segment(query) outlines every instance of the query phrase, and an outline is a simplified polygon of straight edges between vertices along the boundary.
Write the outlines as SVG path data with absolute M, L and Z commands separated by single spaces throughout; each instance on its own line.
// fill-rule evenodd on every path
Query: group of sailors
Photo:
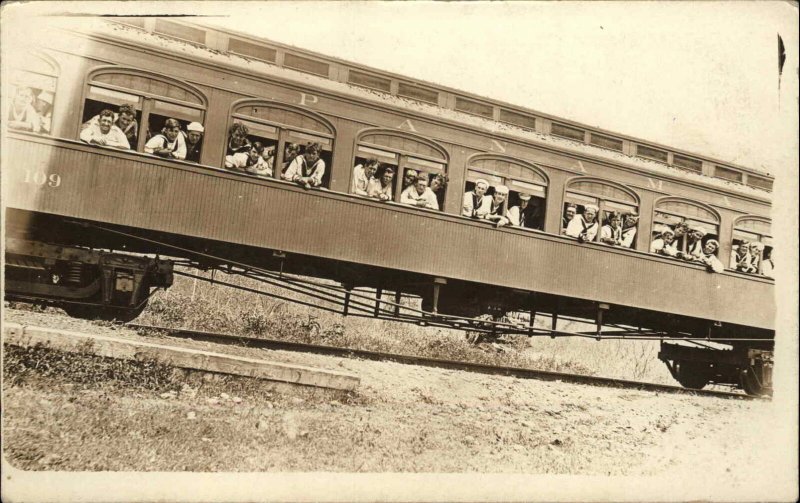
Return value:
M 126 150 L 134 148 L 137 143 L 139 132 L 139 126 L 136 119 L 135 110 L 131 105 L 123 104 L 116 113 L 109 109 L 104 109 L 84 123 L 80 135 L 81 142 Z M 192 122 L 187 125 L 185 130 L 181 128 L 181 123 L 176 118 L 167 118 L 159 133 L 152 135 L 145 144 L 143 152 L 165 158 L 183 160 L 193 162 L 199 162 L 204 128 L 199 122 Z
M 435 210 L 440 210 L 447 181 L 447 177 L 442 174 L 430 174 L 410 168 L 405 170 L 402 182 L 402 188 L 400 196 L 400 203 L 417 207 Z M 392 165 L 382 165 L 376 158 L 371 158 L 354 166 L 350 193 L 385 201 L 393 200 L 395 169 Z
M 707 232 L 697 227 L 692 228 L 684 223 L 680 223 L 673 228 L 665 225 L 651 243 L 650 252 L 687 261 L 700 263 L 706 266 L 708 270 L 715 272 L 721 272 L 726 268 L 717 256 L 720 246 L 716 239 L 705 239 Z M 758 274 L 774 278 L 774 249 L 765 257 L 765 246 L 759 242 L 749 242 L 744 240 L 733 246 L 729 268 L 741 272 L 752 274 Z M 678 250 L 678 240 L 685 237 L 686 241 L 685 251 Z
M 760 274 L 769 277 L 774 278 L 775 265 L 774 264 L 775 252 L 774 248 L 770 249 L 768 255 L 764 244 L 757 241 L 751 242 L 742 239 L 739 243 L 734 245 L 731 254 L 730 268 L 742 272 L 753 274 Z
M 50 134 L 51 129 L 53 100 L 54 96 L 51 92 L 41 89 L 35 91 L 33 87 L 23 86 L 18 86 L 14 93 L 14 97 L 10 105 L 6 123 L 9 129 L 45 134 Z
M 493 223 L 496 227 L 511 226 L 534 228 L 539 228 L 534 223 L 536 216 L 536 210 L 530 202 L 532 196 L 527 193 L 519 193 L 519 204 L 503 210 L 504 206 L 509 195 L 509 188 L 504 185 L 495 186 L 492 196 L 486 194 L 490 186 L 489 182 L 484 179 L 476 179 L 472 191 L 467 191 L 463 197 L 461 215 L 469 218 L 486 220 Z
M 504 185 L 495 186 L 492 195 L 486 194 L 491 185 L 486 179 L 477 179 L 472 190 L 464 193 L 461 216 L 492 222 L 496 227 L 509 226 L 540 228 L 537 210 L 530 204 L 531 194 L 519 193 L 519 204 L 505 209 L 510 190 Z M 614 247 L 633 248 L 639 217 L 634 213 L 607 212 L 604 226 L 597 220 L 599 208 L 592 204 L 585 205 L 581 214 L 575 204 L 567 204 L 562 219 L 562 234 L 575 238 L 580 242 L 597 241 Z M 680 223 L 673 228 L 665 225 L 651 243 L 649 252 L 705 265 L 709 271 L 722 272 L 725 268 L 717 256 L 720 245 L 716 239 L 705 239 L 706 231 Z M 129 150 L 136 142 L 139 132 L 134 109 L 129 105 L 121 105 L 116 113 L 107 108 L 83 124 L 80 139 L 87 143 Z M 248 127 L 236 121 L 229 130 L 224 168 L 270 179 L 274 176 L 275 146 L 266 147 L 260 141 L 250 142 Z M 161 131 L 147 140 L 143 151 L 160 157 L 199 162 L 204 127 L 199 122 L 191 122 L 183 131 L 177 119 L 167 118 Z M 319 158 L 323 148 L 318 142 L 310 142 L 302 148 L 299 144 L 286 142 L 280 176 L 283 180 L 293 182 L 306 189 L 322 185 L 326 167 L 324 159 Z M 405 169 L 399 203 L 439 211 L 448 179 L 444 174 L 430 174 L 412 169 Z M 382 164 L 372 157 L 354 167 L 350 193 L 385 201 L 392 201 L 396 167 Z M 730 268 L 743 272 L 774 277 L 774 250 L 766 257 L 763 243 L 742 241 L 732 251 Z M 33 98 L 30 88 L 18 88 L 9 117 L 9 127 L 37 131 L 43 126 L 37 120 L 39 108 L 32 108 Z M 685 251 L 678 249 L 678 242 L 686 238 Z M 41 92 L 38 98 L 46 102 L 48 97 Z
M 637 214 L 630 212 L 624 215 L 620 212 L 607 212 L 606 217 L 606 222 L 602 227 L 596 218 L 600 209 L 594 204 L 585 205 L 583 213 L 578 213 L 576 205 L 568 204 L 565 210 L 565 214 L 562 220 L 562 233 L 568 236 L 576 238 L 580 242 L 589 242 L 597 240 L 599 230 L 599 242 L 609 245 L 633 249 L 635 235 L 636 236 L 639 218 Z
M 127 150 L 136 144 L 139 132 L 134 109 L 131 105 L 121 105 L 116 113 L 107 108 L 84 123 L 79 138 L 86 143 Z M 245 124 L 236 121 L 229 129 L 224 166 L 227 169 L 259 177 L 272 178 L 274 173 L 275 146 L 267 147 L 259 141 L 252 142 L 248 139 L 249 131 Z M 148 139 L 143 152 L 164 158 L 200 162 L 204 126 L 198 122 L 191 122 L 183 130 L 179 120 L 167 117 L 161 130 Z M 299 144 L 286 142 L 284 149 L 283 164 L 281 171 L 281 179 L 293 182 L 305 188 L 318 187 L 322 185 L 326 167 L 320 156 L 323 147 L 317 142 L 310 142 L 302 148 Z
M 706 232 L 698 227 L 693 228 L 683 225 L 677 225 L 676 228 L 681 235 L 666 225 L 651 243 L 650 252 L 705 265 L 710 272 L 722 272 L 725 268 L 716 255 L 719 248 L 719 242 L 715 239 L 709 239 L 703 242 Z M 678 250 L 676 237 L 679 238 L 684 236 L 687 238 L 686 251 Z

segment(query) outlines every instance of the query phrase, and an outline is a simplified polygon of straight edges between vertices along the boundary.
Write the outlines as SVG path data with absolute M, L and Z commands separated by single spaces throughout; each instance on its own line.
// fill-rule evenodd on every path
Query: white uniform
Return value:
M 391 183 L 385 187 L 384 187 L 379 179 L 373 178 L 369 181 L 367 189 L 367 193 L 368 197 L 377 198 L 387 200 L 392 200 L 392 185 Z M 386 196 L 383 198 L 379 197 L 382 195 Z
M 719 273 L 724 271 L 724 267 L 720 260 L 716 256 L 712 254 L 705 254 L 704 252 L 698 260 L 698 261 L 706 265 L 710 270 L 714 272 Z
M 491 208 L 492 199 L 491 196 L 478 196 L 473 192 L 466 192 L 463 197 L 462 216 L 477 218 L 484 218 L 486 214 L 488 214 Z
M 426 188 L 422 195 L 418 194 L 415 185 L 411 185 L 404 190 L 401 195 L 400 202 L 404 204 L 416 206 L 423 206 L 418 204 L 418 201 L 424 201 L 424 208 L 425 207 L 430 209 L 439 210 L 438 200 L 432 190 L 426 186 Z
M 615 246 L 620 246 L 622 237 L 622 231 L 621 227 L 615 228 L 609 225 L 604 225 L 601 229 L 600 239 L 602 243 L 603 239 L 612 240 Z
M 586 223 L 582 214 L 576 214 L 569 223 L 566 230 L 566 235 L 577 238 L 582 234 L 585 233 L 585 241 L 593 241 L 597 234 L 599 226 L 597 222 Z
M 286 170 L 282 175 L 282 179 L 295 182 L 304 177 L 311 177 L 312 181 L 311 185 L 317 187 L 321 185 L 325 170 L 325 162 L 320 158 L 311 166 L 308 165 L 303 155 L 297 155 L 292 161 Z
M 626 229 L 623 229 L 622 234 L 622 242 L 621 246 L 628 248 L 632 248 L 637 231 L 637 228 L 634 226 Z
M 122 149 L 130 149 L 129 143 L 124 133 L 117 126 L 112 125 L 108 133 L 104 134 L 101 132 L 99 124 L 94 124 L 82 130 L 80 134 L 80 139 L 87 143 L 93 143 L 92 140 L 96 142 L 104 142 L 103 145 Z
M 361 164 L 359 164 L 354 167 L 353 174 L 353 178 L 351 186 L 351 193 L 364 196 L 368 196 L 368 189 L 371 179 L 367 177 L 365 167 Z
M 676 242 L 674 240 L 671 244 L 666 244 L 663 238 L 657 238 L 651 243 L 650 252 L 653 253 L 661 254 L 672 257 L 676 256 L 678 251 L 676 246 Z
M 172 151 L 170 157 L 175 159 L 184 160 L 186 156 L 186 147 L 184 138 L 182 134 L 178 134 L 175 140 L 171 141 L 163 134 L 157 134 L 147 141 L 144 148 L 145 153 L 154 154 L 155 148 L 164 149 L 168 149 Z

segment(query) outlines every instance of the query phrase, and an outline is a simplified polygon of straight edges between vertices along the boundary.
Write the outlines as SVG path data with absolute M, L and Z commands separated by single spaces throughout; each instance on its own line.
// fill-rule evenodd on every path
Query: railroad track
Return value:
M 464 371 L 493 375 L 503 375 L 526 379 L 563 382 L 648 391 L 681 394 L 687 394 L 747 400 L 763 398 L 740 393 L 708 390 L 694 390 L 672 385 L 657 384 L 627 380 L 529 369 L 517 367 L 507 367 L 434 358 L 339 347 L 233 335 L 228 334 L 128 323 L 127 327 L 137 330 L 151 330 L 165 333 L 169 336 L 222 344 L 233 344 L 255 348 L 292 351 L 342 357 L 353 357 L 379 361 L 389 361 L 406 364 Z

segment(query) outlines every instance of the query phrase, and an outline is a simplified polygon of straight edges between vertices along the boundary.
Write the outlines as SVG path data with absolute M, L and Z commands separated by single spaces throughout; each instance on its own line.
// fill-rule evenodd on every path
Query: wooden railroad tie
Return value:
M 155 344 L 147 342 L 40 327 L 24 326 L 14 323 L 3 323 L 3 343 L 24 347 L 39 346 L 55 350 L 128 360 L 153 359 L 165 364 L 186 369 L 242 376 L 265 380 L 342 390 L 354 390 L 360 383 L 360 378 L 351 374 L 297 365 L 273 362 L 206 351 Z

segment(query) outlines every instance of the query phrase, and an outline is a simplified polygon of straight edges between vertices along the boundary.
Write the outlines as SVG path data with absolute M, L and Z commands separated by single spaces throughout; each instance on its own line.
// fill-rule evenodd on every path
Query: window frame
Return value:
M 301 147 L 314 139 L 309 139 L 304 142 L 291 137 L 292 133 L 312 136 L 329 140 L 329 145 L 322 144 L 323 151 L 329 151 L 331 156 L 330 166 L 326 164 L 326 171 L 330 179 L 335 154 L 336 130 L 331 121 L 322 115 L 309 109 L 281 102 L 248 98 L 232 102 L 228 116 L 228 120 L 224 131 L 223 144 L 219 166 L 224 167 L 228 137 L 228 132 L 235 121 L 259 124 L 277 129 L 274 138 L 277 142 L 273 167 L 273 179 L 281 180 L 285 143 L 296 143 Z M 327 133 L 247 115 L 238 111 L 246 107 L 254 106 L 284 110 L 303 115 L 320 123 L 330 131 Z
M 614 203 L 627 206 L 634 206 L 636 214 L 640 216 L 636 229 L 637 235 L 641 232 L 641 198 L 637 193 L 616 182 L 601 178 L 588 176 L 577 176 L 569 179 L 565 181 L 562 197 L 561 212 L 559 220 L 559 227 L 563 218 L 563 211 L 566 204 L 570 202 L 569 195 L 571 193 L 588 198 L 592 198 L 597 201 L 598 211 L 597 217 L 598 229 L 595 238 L 592 242 L 599 242 L 602 226 L 605 215 L 608 211 L 606 202 Z M 597 194 L 581 190 L 570 189 L 570 186 L 582 182 L 593 182 L 613 187 L 627 194 L 633 198 L 634 204 L 629 201 Z M 634 241 L 630 250 L 636 250 L 636 242 Z M 562 230 L 563 229 L 559 229 L 559 234 Z
M 144 154 L 144 146 L 147 141 L 147 130 L 150 115 L 154 108 L 155 101 L 159 101 L 198 110 L 201 118 L 200 123 L 205 125 L 205 121 L 208 110 L 208 99 L 200 89 L 185 82 L 153 72 L 130 67 L 121 67 L 108 65 L 95 68 L 88 72 L 84 82 L 81 103 L 81 112 L 78 117 L 78 134 L 80 134 L 81 127 L 84 122 L 83 117 L 86 101 L 89 97 L 91 87 L 95 87 L 138 96 L 140 101 L 140 108 L 136 108 L 140 113 L 139 133 L 136 146 L 131 145 L 131 150 Z M 95 81 L 96 77 L 107 74 L 130 75 L 145 77 L 156 80 L 178 87 L 192 94 L 201 101 L 201 104 L 181 100 L 148 92 Z
M 772 223 L 771 219 L 765 217 L 754 215 L 744 215 L 734 219 L 731 229 L 731 254 L 734 254 L 733 245 L 733 241 L 739 239 L 736 235 L 737 231 L 757 236 L 758 238 L 758 242 L 772 250 L 774 249 L 773 235 L 772 230 Z M 757 221 L 768 224 L 770 228 L 769 234 L 764 234 L 760 232 L 748 229 L 738 227 L 742 221 L 746 221 L 747 220 Z M 763 264 L 764 256 L 758 263 L 758 271 L 754 274 L 763 275 Z M 726 269 L 730 269 L 730 260 L 726 264 Z M 765 243 L 764 238 L 768 238 L 769 244 Z
M 396 184 L 393 194 L 393 202 L 400 203 L 400 197 L 403 190 L 402 181 L 406 169 L 414 167 L 408 165 L 408 158 L 414 158 L 443 165 L 441 173 L 447 176 L 450 170 L 450 159 L 446 149 L 436 142 L 423 136 L 407 132 L 384 128 L 368 128 L 358 131 L 354 137 L 353 154 L 347 180 L 348 194 L 353 182 L 355 160 L 359 152 L 359 146 L 376 149 L 397 155 L 397 169 L 395 174 Z M 398 137 L 417 142 L 427 146 L 440 154 L 439 158 L 424 154 L 420 154 L 397 148 L 363 141 L 363 138 L 370 135 L 385 135 Z M 448 188 L 446 186 L 443 204 L 447 201 Z M 429 174 L 437 172 L 432 168 L 428 168 L 425 172 Z M 440 207 L 439 211 L 443 212 L 444 208 Z
M 515 157 L 490 153 L 477 153 L 468 157 L 465 166 L 465 171 L 464 182 L 461 193 L 462 196 L 467 193 L 467 183 L 470 182 L 470 172 L 477 173 L 488 179 L 496 178 L 500 179 L 500 184 L 504 185 L 509 188 L 509 196 L 505 199 L 501 212 L 505 215 L 509 209 L 509 205 L 510 193 L 514 187 L 511 182 L 515 181 L 526 184 L 538 186 L 544 190 L 542 221 L 542 231 L 546 231 L 546 224 L 547 202 L 549 195 L 550 179 L 546 172 L 541 168 L 529 162 Z M 509 174 L 500 173 L 486 168 L 475 167 L 471 164 L 481 160 L 493 160 L 505 162 L 516 165 L 522 168 L 529 170 L 544 180 L 544 182 L 522 179 Z M 518 193 L 522 190 L 513 190 Z
M 6 63 L 8 68 L 9 78 L 9 87 L 13 86 L 17 86 L 10 81 L 15 72 L 23 72 L 54 79 L 54 87 L 52 91 L 53 99 L 50 109 L 51 118 L 50 131 L 45 133 L 37 132 L 32 133 L 53 137 L 54 127 L 55 123 L 54 119 L 58 94 L 61 71 L 60 65 L 53 57 L 38 49 L 31 47 L 22 47 L 18 52 L 26 55 L 26 57 L 18 59 L 12 58 Z M 26 67 L 25 62 L 29 61 L 29 57 L 37 59 L 45 65 L 49 71 L 45 72 L 39 71 L 43 69 L 33 69 Z M 12 106 L 14 96 L 10 95 L 7 97 L 8 103 L 8 107 Z M 8 114 L 9 108 L 4 108 L 3 113 Z
M 689 220 L 699 221 L 705 224 L 711 224 L 716 227 L 716 240 L 720 242 L 722 228 L 721 227 L 722 220 L 720 214 L 715 209 L 708 205 L 686 198 L 674 196 L 666 196 L 654 200 L 650 223 L 650 231 L 648 235 L 651 241 L 654 233 L 657 221 L 656 213 L 660 212 L 681 218 L 681 222 L 685 222 Z M 695 206 L 711 213 L 717 220 L 713 222 L 703 218 L 677 214 L 668 210 L 666 211 L 659 209 L 659 205 L 666 202 L 678 202 L 687 204 L 691 206 Z M 686 252 L 687 239 L 682 239 L 680 252 Z M 718 258 L 723 247 L 721 241 L 720 245 L 715 255 Z

